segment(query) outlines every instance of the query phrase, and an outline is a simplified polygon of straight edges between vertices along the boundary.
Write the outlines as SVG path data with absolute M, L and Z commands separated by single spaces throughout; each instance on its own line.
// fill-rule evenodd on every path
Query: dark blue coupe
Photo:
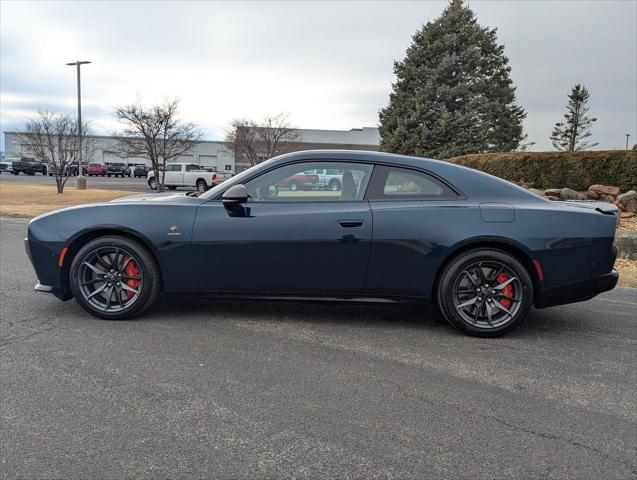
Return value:
M 153 304 L 160 292 L 249 296 L 402 301 L 434 301 L 450 323 L 467 333 L 480 336 L 497 336 L 512 330 L 524 320 L 533 304 L 539 308 L 585 300 L 615 287 L 619 274 L 612 268 L 617 254 L 613 244 L 618 212 L 612 204 L 593 202 L 550 202 L 504 180 L 447 162 L 371 152 L 325 150 L 292 153 L 271 159 L 236 176 L 201 195 L 190 194 L 138 196 L 105 203 L 73 207 L 42 215 L 29 223 L 26 247 L 39 281 L 36 290 L 52 293 L 64 301 L 73 297 L 90 313 L 103 319 L 126 319 L 136 316 Z

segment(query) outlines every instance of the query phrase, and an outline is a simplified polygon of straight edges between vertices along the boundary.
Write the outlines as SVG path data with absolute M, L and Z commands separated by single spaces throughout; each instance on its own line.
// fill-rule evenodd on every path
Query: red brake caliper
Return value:
M 502 294 L 508 297 L 513 297 L 513 288 L 511 284 L 509 284 L 502 289 Z M 506 274 L 500 273 L 496 279 L 499 284 L 505 282 L 510 278 Z M 507 299 L 500 299 L 499 302 L 502 306 L 508 309 L 511 305 L 511 301 Z
M 128 262 L 126 265 L 125 272 L 126 276 L 135 277 L 139 277 L 140 273 L 138 269 L 132 260 L 128 261 L 130 257 L 125 257 L 124 262 Z M 139 287 L 140 282 L 137 280 L 130 279 L 125 282 L 130 287 L 136 289 Z M 126 293 L 129 299 L 135 294 L 133 292 L 126 290 Z

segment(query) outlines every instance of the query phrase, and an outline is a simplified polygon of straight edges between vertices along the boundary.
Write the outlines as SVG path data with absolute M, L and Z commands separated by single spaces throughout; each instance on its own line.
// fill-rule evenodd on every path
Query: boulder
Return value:
M 616 201 L 617 206 L 622 210 L 628 212 L 637 212 L 637 192 L 634 190 L 632 190 L 619 195 L 618 194 Z
M 587 196 L 586 195 L 576 191 L 569 188 L 562 188 L 560 191 L 560 195 L 559 195 L 562 200 L 586 200 Z
M 552 201 L 556 201 L 560 200 L 560 197 L 549 195 L 548 195 L 544 198 L 548 198 L 547 199 Z
M 596 192 L 589 190 L 588 189 L 585 193 L 586 197 L 591 200 L 598 200 L 600 197 L 600 195 Z
M 620 193 L 620 188 L 615 186 L 608 186 L 596 184 L 589 186 L 588 190 L 595 192 L 599 194 L 610 195 L 614 197 L 618 196 Z
M 604 194 L 600 194 L 599 200 L 604 202 L 613 203 L 615 202 L 615 197 L 611 195 Z
M 627 212 L 637 213 L 637 199 L 633 199 L 629 201 L 624 203 L 620 203 L 622 210 L 626 211 Z
M 623 218 L 630 218 L 636 216 L 636 214 L 635 212 L 631 212 L 625 211 L 626 212 L 621 212 L 620 217 Z
M 542 190 L 536 189 L 534 188 L 530 188 L 529 190 L 530 192 L 535 194 L 539 196 L 544 196 L 545 194 L 546 193 Z
M 545 190 L 545 195 L 559 197 L 561 192 L 561 189 L 549 189 Z

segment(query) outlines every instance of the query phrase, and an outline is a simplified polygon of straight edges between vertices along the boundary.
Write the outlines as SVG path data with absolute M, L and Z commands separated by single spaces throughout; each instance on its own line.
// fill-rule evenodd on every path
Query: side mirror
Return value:
M 231 204 L 244 203 L 248 201 L 248 194 L 245 185 L 241 184 L 236 184 L 238 185 L 234 185 L 224 192 L 222 199 L 223 204 Z

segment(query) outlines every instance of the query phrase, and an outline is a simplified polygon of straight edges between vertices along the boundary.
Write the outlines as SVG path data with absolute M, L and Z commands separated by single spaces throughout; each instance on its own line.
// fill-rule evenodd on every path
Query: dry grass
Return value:
M 615 268 L 620 272 L 619 284 L 622 286 L 633 287 L 637 287 L 637 260 L 617 259 L 615 263 Z
M 89 189 L 82 191 L 66 187 L 63 194 L 57 194 L 55 187 L 0 184 L 0 215 L 17 217 L 32 218 L 46 212 L 67 207 L 84 204 L 107 201 L 117 198 L 136 194 L 140 192 Z

